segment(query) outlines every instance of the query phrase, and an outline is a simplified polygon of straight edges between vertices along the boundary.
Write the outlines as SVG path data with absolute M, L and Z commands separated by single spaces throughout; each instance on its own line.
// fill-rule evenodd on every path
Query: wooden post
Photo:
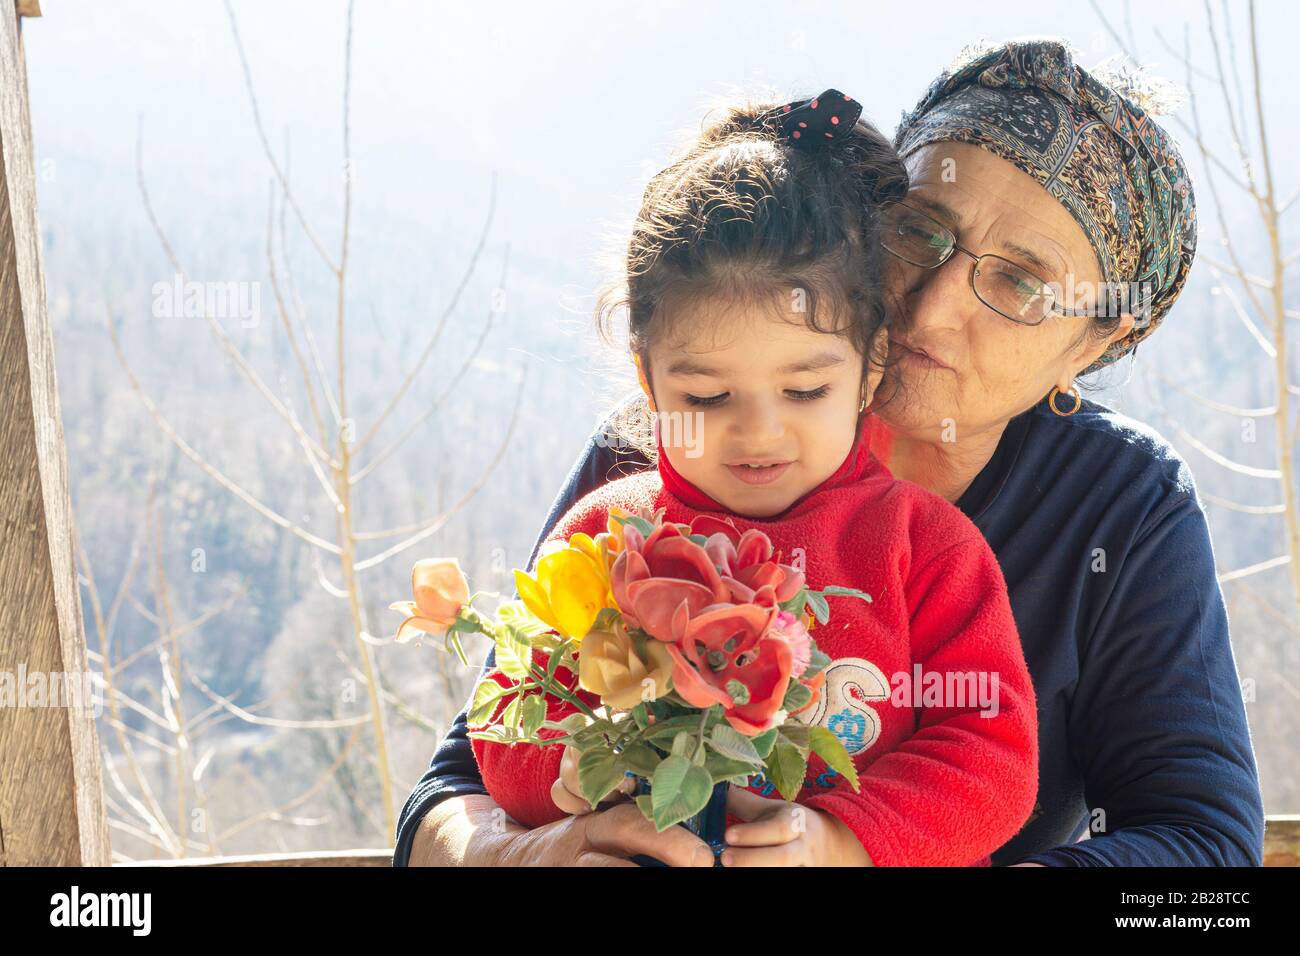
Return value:
M 24 58 L 19 27 L 18 8 L 40 8 L 30 1 L 0 0 L 0 865 L 108 865 L 110 853 L 93 706 L 81 696 L 89 672 L 75 568 L 66 460 L 40 251 L 32 144 Z

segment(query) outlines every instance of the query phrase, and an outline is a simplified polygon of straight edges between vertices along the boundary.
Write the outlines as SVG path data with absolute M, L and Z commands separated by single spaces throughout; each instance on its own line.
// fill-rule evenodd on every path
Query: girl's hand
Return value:
M 786 801 L 766 798 L 738 786 L 729 790 L 727 809 L 745 822 L 728 827 L 725 837 L 728 847 L 722 854 L 722 864 L 727 867 L 774 866 L 872 866 L 872 861 L 853 832 L 841 821 L 831 814 Z
M 561 810 L 572 815 L 580 815 L 593 812 L 587 800 L 582 796 L 578 773 L 578 764 L 581 752 L 575 747 L 566 743 L 560 766 L 559 773 L 551 788 L 551 796 L 555 805 Z M 622 800 L 626 796 L 631 795 L 635 787 L 635 778 L 626 777 L 619 787 L 599 804 L 598 809 L 604 808 Z M 602 717 L 607 716 L 606 708 L 602 707 L 595 711 Z M 590 724 L 591 720 L 588 716 L 585 723 Z
M 578 763 L 581 755 L 580 750 L 566 743 L 560 766 L 559 775 L 553 784 L 551 790 L 551 797 L 556 806 L 563 811 L 575 816 L 592 812 L 591 806 L 582 795 L 578 774 Z M 631 795 L 635 786 L 635 778 L 625 777 L 620 786 L 598 805 L 598 809 L 603 809 Z

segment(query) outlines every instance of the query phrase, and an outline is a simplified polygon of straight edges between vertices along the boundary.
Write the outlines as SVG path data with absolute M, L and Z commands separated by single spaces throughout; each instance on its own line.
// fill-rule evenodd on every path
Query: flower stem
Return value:
M 573 705 L 594 721 L 599 719 L 598 715 L 583 701 L 575 695 L 570 693 L 557 682 L 551 687 L 551 680 L 546 677 L 544 673 L 539 678 L 536 667 L 530 664 L 529 672 L 532 677 L 542 688 L 544 692 L 549 693 Z

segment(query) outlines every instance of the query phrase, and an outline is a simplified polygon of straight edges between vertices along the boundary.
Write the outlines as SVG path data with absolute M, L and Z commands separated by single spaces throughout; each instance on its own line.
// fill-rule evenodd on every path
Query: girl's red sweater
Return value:
M 873 452 L 872 417 L 867 415 L 855 446 L 835 474 L 773 519 L 750 519 L 730 513 L 674 471 L 661 447 L 658 469 L 615 480 L 584 497 L 554 528 L 547 541 L 604 531 L 609 507 L 666 509 L 665 520 L 687 523 L 702 512 L 730 518 L 741 531 L 754 527 L 765 532 L 788 564 L 801 552 L 808 588 L 840 585 L 864 589 L 873 601 L 833 596 L 830 621 L 811 631 L 819 649 L 832 658 L 818 705 L 795 718 L 828 728 L 844 742 L 860 775 L 860 792 L 813 754 L 797 803 L 837 816 L 854 832 L 876 865 L 988 865 L 991 852 L 1010 840 L 1030 816 L 1037 793 L 1038 749 L 1035 697 L 999 564 L 978 528 L 954 505 L 915 484 L 895 479 Z M 475 739 L 471 742 L 488 792 L 513 820 L 532 828 L 564 817 L 550 797 L 563 746 L 506 745 Z M 757 774 L 747 789 L 781 799 L 769 782 Z M 575 708 L 551 699 L 547 718 L 560 721 Z M 600 703 L 595 694 L 578 691 L 593 708 Z M 495 669 L 485 676 L 507 685 L 508 680 Z M 568 683 L 574 676 L 562 669 L 558 675 Z

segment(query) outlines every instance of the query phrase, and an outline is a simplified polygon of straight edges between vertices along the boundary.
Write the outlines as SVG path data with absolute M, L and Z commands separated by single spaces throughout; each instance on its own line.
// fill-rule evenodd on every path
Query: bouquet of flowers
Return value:
M 730 520 L 699 515 L 689 525 L 663 521 L 664 511 L 635 514 L 613 507 L 604 532 L 551 542 L 541 551 L 534 574 L 514 571 L 520 599 L 503 602 L 491 616 L 478 611 L 457 560 L 442 557 L 417 562 L 413 574 L 414 600 L 390 605 L 406 616 L 395 637 L 400 643 L 435 634 L 468 665 L 460 637 L 475 632 L 495 641 L 495 665 L 508 681 L 480 680 L 468 709 L 469 736 L 510 744 L 542 745 L 571 744 L 580 752 L 578 771 L 582 793 L 594 809 L 630 775 L 638 778 L 636 803 L 660 831 L 700 815 L 717 791 L 760 772 L 791 802 L 802 788 L 810 753 L 815 753 L 858 790 L 857 772 L 841 741 L 829 730 L 793 719 L 816 704 L 830 659 L 818 649 L 810 631 L 829 619 L 828 596 L 872 599 L 866 592 L 846 587 L 807 588 L 802 570 L 782 562 L 767 535 L 754 528 L 741 533 Z M 560 667 L 577 676 L 577 684 L 602 702 L 594 709 L 556 676 Z M 547 697 L 563 699 L 577 711 L 560 722 L 547 721 Z M 562 732 L 559 736 L 538 737 L 541 728 Z

